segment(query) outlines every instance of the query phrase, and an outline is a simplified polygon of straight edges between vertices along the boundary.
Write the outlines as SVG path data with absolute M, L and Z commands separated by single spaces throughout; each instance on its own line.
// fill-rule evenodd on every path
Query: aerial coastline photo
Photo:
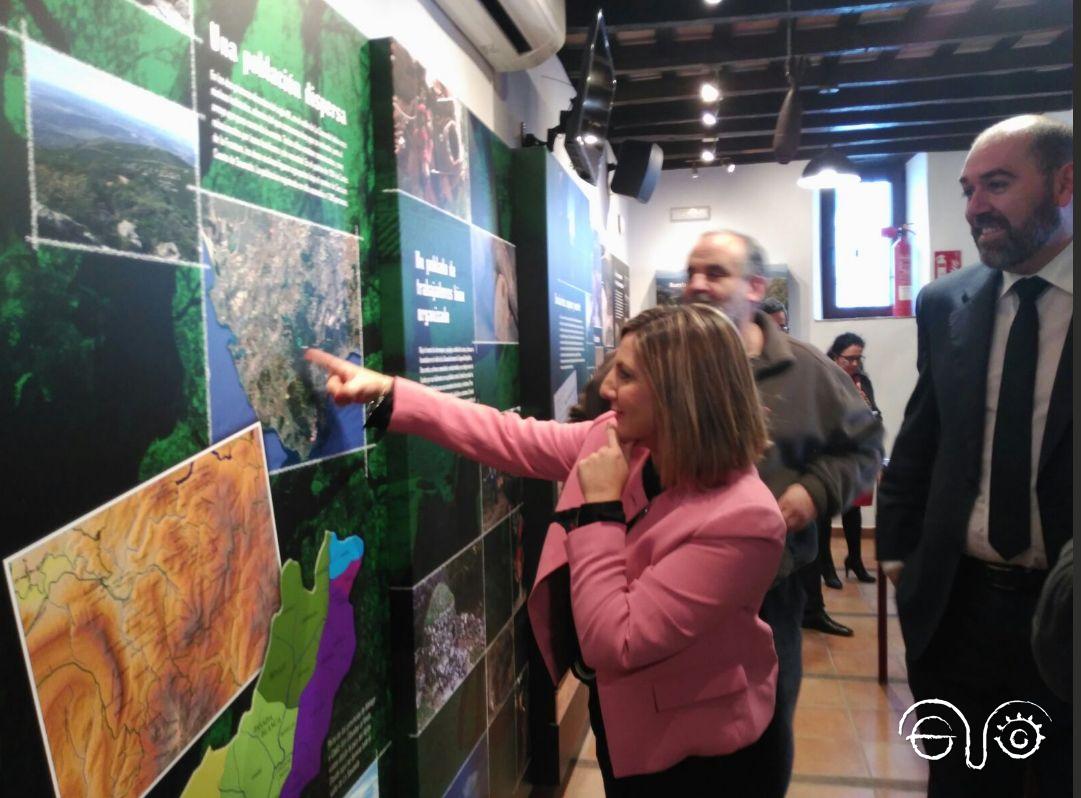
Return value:
M 193 111 L 42 45 L 28 41 L 26 45 L 36 198 L 35 216 L 38 238 L 98 250 L 112 250 L 167 261 L 197 262 L 196 196 L 191 186 L 195 184 L 196 124 Z
M 303 359 L 304 348 L 315 345 L 341 357 L 358 359 L 362 350 L 359 263 L 361 241 L 356 237 L 217 195 L 202 192 L 203 256 L 208 269 L 208 336 L 214 437 L 224 436 L 253 416 L 262 422 L 267 439 L 267 457 L 272 469 L 356 449 L 364 444 L 363 419 L 359 407 L 335 408 L 325 394 L 325 375 Z

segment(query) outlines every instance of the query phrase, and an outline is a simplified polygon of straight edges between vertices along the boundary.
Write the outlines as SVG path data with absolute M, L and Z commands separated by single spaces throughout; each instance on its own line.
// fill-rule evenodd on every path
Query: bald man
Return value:
M 997 124 L 976 137 L 960 176 L 966 217 L 982 261 L 929 284 L 917 298 L 919 376 L 879 489 L 876 524 L 878 557 L 896 585 L 899 617 L 905 639 L 909 681 L 915 698 L 947 701 L 958 710 L 971 730 L 971 766 L 961 739 L 946 756 L 930 762 L 929 796 L 1072 795 L 1072 710 L 1041 681 L 1029 644 L 1033 612 L 1046 574 L 1073 533 L 1072 478 L 1073 128 L 1045 117 L 1023 115 Z M 919 734 L 964 736 L 965 726 L 940 704 L 922 706 Z M 948 740 L 925 741 L 927 754 L 941 754 Z M 994 712 L 1002 703 L 1015 700 L 1031 702 Z

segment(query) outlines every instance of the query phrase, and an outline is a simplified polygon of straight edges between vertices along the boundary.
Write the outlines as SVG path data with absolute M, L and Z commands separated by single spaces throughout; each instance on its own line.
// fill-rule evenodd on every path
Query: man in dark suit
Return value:
M 930 763 L 929 796 L 1071 795 L 1072 788 L 1072 710 L 1041 682 L 1030 648 L 1031 619 L 1042 582 L 1072 532 L 1072 415 L 1073 159 L 1072 128 L 1042 116 L 1011 118 L 986 130 L 973 143 L 960 178 L 967 220 L 984 264 L 962 269 L 929 285 L 917 298 L 919 376 L 879 489 L 877 520 L 878 558 L 897 587 L 897 606 L 906 645 L 909 680 L 915 698 L 948 700 L 965 718 L 968 727 L 941 705 L 920 707 L 920 734 L 953 734 L 953 751 Z M 924 740 L 926 754 L 941 754 L 949 740 Z M 995 712 L 1002 703 L 1013 700 L 1030 701 L 1039 706 L 1014 706 Z

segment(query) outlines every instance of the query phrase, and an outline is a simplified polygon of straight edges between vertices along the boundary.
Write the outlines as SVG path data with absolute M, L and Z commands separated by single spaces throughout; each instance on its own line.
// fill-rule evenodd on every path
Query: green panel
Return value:
M 0 21 L 18 32 L 24 24 L 29 39 L 181 105 L 191 107 L 191 78 L 190 37 L 126 0 L 12 0 L 7 20 L 0 11 Z
M 362 236 L 367 232 L 370 152 L 370 113 L 366 46 L 361 34 L 321 0 L 283 0 L 277 3 L 252 0 L 209 0 L 198 5 L 195 28 L 203 43 L 196 47 L 196 73 L 202 123 L 202 186 L 210 190 Z M 276 150 L 251 141 L 251 135 L 266 144 L 265 134 L 252 129 L 250 122 L 282 138 L 269 140 Z M 303 154 L 300 162 L 281 153 Z
M 485 693 L 486 689 L 484 665 L 479 664 L 416 740 L 415 770 L 420 776 L 418 795 L 422 798 L 437 798 L 442 795 L 484 731 L 486 723 Z
M 492 529 L 484 538 L 484 573 L 485 617 L 487 636 L 489 644 L 500 633 L 510 618 L 513 606 L 512 553 L 510 532 L 511 526 L 508 519 Z

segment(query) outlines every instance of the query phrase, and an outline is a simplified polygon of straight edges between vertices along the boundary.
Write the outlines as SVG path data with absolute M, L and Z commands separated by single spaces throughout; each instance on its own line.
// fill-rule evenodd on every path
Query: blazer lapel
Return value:
M 1042 471 L 1058 443 L 1072 425 L 1072 319 L 1065 340 L 1050 399 L 1044 435 L 1041 445 L 1038 472 Z
M 956 395 L 960 412 L 956 415 L 965 452 L 964 464 L 973 485 L 978 481 L 986 414 L 985 409 L 987 384 L 986 375 L 996 303 L 1001 282 L 1001 273 L 987 269 L 983 280 L 961 295 L 961 305 L 952 312 L 948 321 L 954 371 L 948 390 Z

